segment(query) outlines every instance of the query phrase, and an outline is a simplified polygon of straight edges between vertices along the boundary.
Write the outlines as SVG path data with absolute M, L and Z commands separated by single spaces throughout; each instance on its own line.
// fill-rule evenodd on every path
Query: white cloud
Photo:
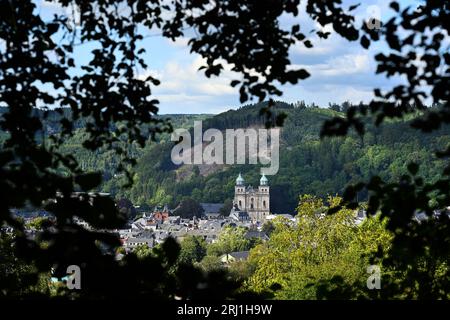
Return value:
M 170 60 L 160 69 L 149 69 L 138 77 L 144 79 L 149 76 L 151 76 L 161 81 L 160 85 L 153 88 L 153 94 L 160 102 L 160 108 L 162 113 L 215 113 L 222 112 L 237 105 L 239 95 L 237 89 L 230 87 L 231 80 L 236 79 L 237 75 L 231 72 L 231 67 L 221 60 L 224 66 L 224 70 L 220 76 L 208 78 L 205 76 L 203 71 L 198 69 L 205 64 L 205 60 L 198 56 L 191 56 L 190 60 Z
M 312 66 L 311 69 L 314 75 L 319 76 L 334 76 L 349 75 L 363 73 L 370 71 L 370 58 L 368 54 L 360 53 L 355 54 L 347 54 L 342 56 L 330 58 L 326 63 Z
M 354 102 L 370 100 L 373 94 L 373 89 L 379 87 L 384 88 L 392 84 L 392 80 L 388 80 L 383 76 L 375 75 L 376 66 L 373 57 L 377 53 L 386 49 L 384 45 L 376 44 L 372 45 L 369 50 L 364 50 L 358 41 L 350 42 L 337 34 L 330 25 L 322 28 L 305 14 L 304 8 L 305 2 L 302 2 L 299 17 L 283 15 L 280 20 L 280 24 L 287 29 L 294 24 L 300 23 L 302 32 L 310 38 L 313 43 L 313 48 L 306 48 L 301 42 L 291 48 L 290 55 L 293 68 L 305 68 L 312 76 L 296 85 L 285 85 L 280 88 L 286 93 L 281 97 L 287 101 L 304 100 L 325 106 L 332 101 L 341 102 L 347 100 Z M 238 107 L 239 94 L 237 88 L 230 87 L 230 81 L 241 77 L 230 71 L 230 66 L 226 66 L 225 71 L 218 77 L 206 78 L 198 68 L 204 64 L 204 60 L 197 56 L 189 55 L 189 49 L 187 43 L 190 36 L 195 36 L 191 30 L 187 30 L 186 35 L 173 42 L 168 40 L 158 51 L 157 58 L 165 62 L 156 69 L 145 72 L 161 80 L 161 85 L 155 88 L 153 92 L 156 98 L 160 99 L 162 112 L 178 113 L 201 112 L 216 112 L 223 111 L 231 107 Z M 368 15 L 367 6 L 376 5 L 380 7 L 382 18 L 390 17 L 391 11 L 383 0 L 367 0 L 355 12 L 358 24 Z M 314 28 L 332 33 L 327 39 L 322 39 L 310 32 Z M 358 0 L 344 0 L 345 7 L 355 4 Z
M 206 62 L 200 57 L 196 57 L 189 63 L 191 64 L 184 65 L 176 61 L 170 61 L 160 70 L 148 70 L 138 78 L 143 79 L 149 75 L 151 75 L 161 81 L 161 85 L 154 89 L 155 95 L 162 94 L 168 95 L 173 94 L 200 95 L 216 96 L 229 95 L 233 95 L 237 93 L 236 89 L 230 87 L 230 81 L 235 78 L 230 69 L 230 67 L 225 64 L 225 69 L 219 77 L 215 77 L 207 78 L 201 70 L 197 70 Z
M 189 104 L 196 103 L 200 103 L 208 101 L 211 97 L 204 95 L 197 95 L 177 94 L 163 94 L 158 96 L 159 99 L 161 103 L 185 103 Z
M 188 48 L 188 42 L 190 39 L 186 37 L 178 37 L 180 38 L 176 38 L 175 41 L 169 41 L 170 45 L 177 48 L 181 48 L 185 49 Z

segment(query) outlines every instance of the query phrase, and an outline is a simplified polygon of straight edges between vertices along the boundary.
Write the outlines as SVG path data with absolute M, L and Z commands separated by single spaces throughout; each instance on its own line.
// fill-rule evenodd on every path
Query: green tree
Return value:
M 267 221 L 263 224 L 262 229 L 263 233 L 264 231 L 270 238 L 270 236 L 275 229 L 275 226 L 273 222 L 271 221 Z
M 181 216 L 182 218 L 186 218 L 190 219 L 194 217 L 195 216 L 198 218 L 202 216 L 204 211 L 205 210 L 201 207 L 200 203 L 190 198 L 184 198 L 180 203 L 173 211 L 173 215 L 177 216 Z
M 37 230 L 43 230 L 44 227 L 50 225 L 51 225 L 51 220 L 50 222 L 49 218 L 43 217 L 35 217 L 37 218 L 33 218 L 29 223 L 28 221 L 28 227 Z
M 274 284 L 281 285 L 281 289 L 275 293 L 276 298 L 287 299 L 314 299 L 323 298 L 324 290 L 323 283 L 330 283 L 338 278 L 359 292 L 364 292 L 368 295 L 366 284 L 367 275 L 366 269 L 369 264 L 368 255 L 378 250 L 378 246 L 388 247 L 392 238 L 385 228 L 385 224 L 375 218 L 369 219 L 359 226 L 355 224 L 355 214 L 353 210 L 343 209 L 328 217 L 325 213 L 328 208 L 336 208 L 341 202 L 340 197 L 329 197 L 326 205 L 321 199 L 307 195 L 300 198 L 296 223 L 280 218 L 275 219 L 275 228 L 269 241 L 258 246 L 251 250 L 248 264 L 254 265 L 255 272 L 246 282 L 249 288 L 261 292 L 270 289 Z M 326 297 L 336 298 L 340 297 L 331 295 Z
M 223 206 L 219 211 L 220 215 L 224 217 L 230 216 L 229 215 L 232 208 L 233 202 L 231 199 L 226 199 L 224 202 Z
M 197 236 L 186 236 L 181 242 L 181 247 L 180 254 L 178 258 L 178 263 L 192 264 L 200 261 L 205 257 L 206 253 L 206 248 L 207 248 L 205 240 L 201 237 Z
M 142 244 L 137 246 L 133 249 L 133 253 L 140 259 L 144 259 L 150 257 L 152 254 L 152 250 L 149 246 L 145 244 Z
M 17 256 L 14 250 L 14 242 L 12 237 L 4 234 L 0 234 L 0 287 L 2 288 L 0 291 L 0 298 L 19 298 L 25 296 L 43 297 L 50 294 L 50 273 L 39 273 L 38 269 L 35 265 L 24 260 Z
M 129 219 L 134 219 L 136 216 L 136 210 L 133 204 L 129 199 L 125 198 L 121 198 L 117 203 L 118 209 L 122 214 L 127 215 L 125 216 Z
M 242 227 L 234 227 L 228 226 L 223 228 L 218 237 L 216 242 L 209 245 L 207 251 L 208 255 L 219 256 L 223 254 L 228 253 L 239 251 L 244 251 L 249 250 L 251 245 L 251 241 L 245 238 L 246 229 Z
M 202 260 L 199 265 L 203 271 L 208 272 L 224 270 L 224 267 L 219 257 L 214 255 L 206 255 Z
M 172 196 L 166 192 L 165 188 L 161 186 L 159 186 L 156 191 L 153 197 L 150 199 L 149 204 L 153 206 L 164 205 L 172 202 Z

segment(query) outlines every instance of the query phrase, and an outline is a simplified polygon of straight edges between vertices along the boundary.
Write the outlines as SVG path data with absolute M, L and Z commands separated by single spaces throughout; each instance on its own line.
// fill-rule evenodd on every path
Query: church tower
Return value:
M 245 181 L 242 176 L 240 172 L 239 175 L 236 180 L 234 204 L 238 206 L 238 208 L 242 211 L 246 211 L 246 192 Z
M 270 214 L 270 188 L 268 184 L 268 178 L 264 175 L 261 177 L 259 185 L 257 189 L 255 189 L 251 186 L 245 186 L 245 181 L 240 173 L 236 180 L 235 190 L 234 205 L 238 207 L 239 210 L 247 212 L 250 217 L 252 221 L 264 221 L 267 215 Z
M 270 188 L 269 186 L 267 177 L 263 174 L 260 180 L 260 184 L 258 188 L 259 200 L 259 211 L 258 213 L 261 218 L 261 219 L 265 220 L 265 218 L 269 213 L 270 215 Z

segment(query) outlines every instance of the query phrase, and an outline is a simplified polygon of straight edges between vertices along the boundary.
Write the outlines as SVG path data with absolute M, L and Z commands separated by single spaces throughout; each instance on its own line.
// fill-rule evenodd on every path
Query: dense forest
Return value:
M 409 127 L 409 120 L 388 121 L 378 128 L 368 123 L 366 133 L 362 139 L 355 134 L 340 138 L 328 138 L 320 139 L 320 130 L 324 121 L 341 114 L 335 103 L 329 108 L 319 108 L 315 105 L 307 106 L 302 102 L 293 104 L 278 102 L 273 111 L 273 117 L 282 112 L 288 116 L 281 130 L 280 155 L 280 168 L 278 174 L 269 177 L 271 192 L 271 210 L 276 213 L 294 213 L 297 204 L 298 194 L 310 194 L 322 197 L 332 194 L 341 194 L 349 183 L 356 182 L 377 175 L 387 180 L 395 180 L 406 172 L 408 163 L 412 161 L 419 163 L 422 175 L 437 180 L 444 164 L 434 156 L 433 150 L 445 147 L 445 143 L 450 141 L 450 129 L 446 128 L 424 135 Z M 235 179 L 240 171 L 244 175 L 247 184 L 257 185 L 259 178 L 259 166 L 249 165 L 226 165 L 202 166 L 188 165 L 176 166 L 171 161 L 170 154 L 173 144 L 168 133 L 156 136 L 156 141 L 148 144 L 143 150 L 132 143 L 128 148 L 128 152 L 137 158 L 137 165 L 132 169 L 134 182 L 132 188 L 124 188 L 125 176 L 115 173 L 119 160 L 112 150 L 98 150 L 92 153 L 82 147 L 84 131 L 81 125 L 75 135 L 64 144 L 61 151 L 75 155 L 84 170 L 103 172 L 104 182 L 98 191 L 109 192 L 118 198 L 125 197 L 129 199 L 136 205 L 146 208 L 156 205 L 167 204 L 173 209 L 183 198 L 189 197 L 201 202 L 222 202 L 233 197 Z M 259 115 L 260 105 L 247 105 L 235 110 L 231 110 L 218 115 L 179 115 L 161 116 L 161 118 L 170 118 L 174 128 L 189 128 L 197 120 L 203 120 L 203 129 L 216 128 L 222 130 L 229 128 L 263 127 L 268 118 Z M 52 128 L 51 123 L 47 126 L 51 132 L 57 132 L 58 128 Z M 367 194 L 361 193 L 358 200 L 364 200 Z

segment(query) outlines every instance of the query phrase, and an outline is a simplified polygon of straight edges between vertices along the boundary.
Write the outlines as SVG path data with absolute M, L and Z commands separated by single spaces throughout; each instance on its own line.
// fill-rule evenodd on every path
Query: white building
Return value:
M 267 218 L 265 217 L 270 214 L 270 188 L 268 184 L 268 179 L 263 175 L 260 180 L 260 184 L 257 189 L 254 189 L 253 186 L 245 186 L 245 181 L 240 173 L 237 179 L 236 178 L 235 193 L 233 207 L 237 206 L 240 211 L 247 212 L 249 216 L 252 221 L 263 221 Z

